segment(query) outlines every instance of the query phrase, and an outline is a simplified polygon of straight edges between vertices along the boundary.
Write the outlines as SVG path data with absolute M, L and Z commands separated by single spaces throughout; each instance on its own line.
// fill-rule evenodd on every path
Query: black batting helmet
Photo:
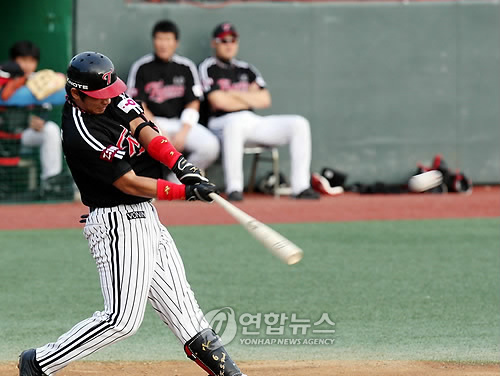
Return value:
M 67 70 L 67 84 L 81 91 L 91 97 L 102 99 L 113 98 L 123 93 L 127 88 L 125 83 L 116 75 L 113 64 L 109 58 L 102 54 L 97 52 L 82 52 L 72 58 Z

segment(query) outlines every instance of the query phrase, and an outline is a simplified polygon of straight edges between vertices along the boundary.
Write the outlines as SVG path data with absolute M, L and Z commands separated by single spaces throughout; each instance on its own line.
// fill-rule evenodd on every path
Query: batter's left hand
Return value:
M 176 177 L 180 180 L 180 182 L 186 185 L 191 185 L 199 183 L 208 183 L 208 178 L 204 177 L 200 169 L 190 163 L 181 155 L 174 165 L 171 170 L 175 173 Z

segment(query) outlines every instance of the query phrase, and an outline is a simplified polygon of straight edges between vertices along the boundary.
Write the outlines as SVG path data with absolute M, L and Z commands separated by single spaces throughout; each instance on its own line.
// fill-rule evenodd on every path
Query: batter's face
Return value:
M 228 35 L 221 39 L 216 39 L 212 40 L 212 46 L 215 50 L 215 53 L 217 57 L 223 60 L 230 60 L 236 56 L 238 52 L 239 47 L 238 38 L 233 35 Z
M 174 32 L 156 32 L 153 40 L 153 44 L 155 53 L 161 60 L 168 61 L 174 54 L 178 46 L 178 41 L 175 36 Z
M 105 99 L 100 99 L 87 96 L 82 97 L 77 89 L 72 88 L 71 91 L 72 96 L 75 103 L 81 110 L 90 114 L 98 115 L 104 113 L 107 107 L 111 102 L 111 98 Z

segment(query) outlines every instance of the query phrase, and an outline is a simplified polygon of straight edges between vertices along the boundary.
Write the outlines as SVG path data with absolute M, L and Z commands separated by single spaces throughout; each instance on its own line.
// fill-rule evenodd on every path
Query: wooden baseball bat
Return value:
M 285 263 L 289 265 L 298 263 L 303 258 L 303 251 L 296 245 L 268 226 L 249 215 L 215 193 L 210 193 L 210 197 L 235 219 L 253 236 L 267 249 Z

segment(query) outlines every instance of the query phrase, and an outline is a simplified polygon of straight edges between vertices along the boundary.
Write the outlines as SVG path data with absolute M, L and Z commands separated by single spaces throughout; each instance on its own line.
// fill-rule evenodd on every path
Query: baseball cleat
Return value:
M 229 201 L 241 201 L 243 200 L 243 196 L 242 192 L 236 191 L 232 191 L 234 192 L 229 193 L 227 198 L 228 198 Z
M 42 371 L 36 360 L 36 349 L 30 349 L 22 352 L 19 357 L 18 367 L 19 371 L 19 376 L 46 376 Z
M 323 176 L 317 173 L 313 173 L 311 177 L 311 184 L 314 189 L 319 192 L 326 195 L 335 196 L 344 193 L 344 189 L 340 186 L 335 187 L 331 187 L 330 184 L 327 179 Z
M 319 193 L 312 189 L 312 188 L 308 188 L 298 194 L 293 196 L 293 198 L 298 199 L 319 199 L 320 197 Z

